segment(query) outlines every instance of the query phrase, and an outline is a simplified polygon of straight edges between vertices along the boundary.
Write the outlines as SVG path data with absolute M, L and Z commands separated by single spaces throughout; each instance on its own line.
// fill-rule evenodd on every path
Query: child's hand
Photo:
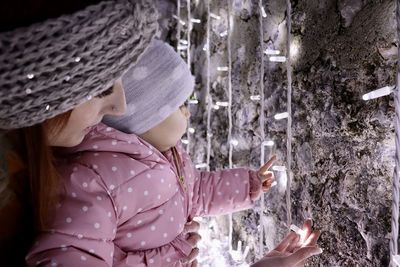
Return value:
M 181 260 L 181 262 L 185 265 L 183 266 L 197 267 L 198 263 L 196 259 L 199 254 L 199 250 L 197 247 L 197 243 L 201 240 L 201 236 L 198 233 L 199 227 L 200 229 L 200 224 L 190 218 L 189 217 L 189 221 L 185 224 L 183 232 L 184 235 L 189 244 L 192 245 L 192 250 L 190 254 L 187 258 Z
M 275 155 L 271 157 L 269 161 L 262 166 L 258 171 L 258 176 L 260 177 L 262 184 L 262 190 L 265 194 L 266 191 L 268 191 L 272 184 L 275 180 L 274 173 L 271 171 L 269 171 L 270 168 L 273 164 L 276 159 L 276 155 Z
M 253 201 L 257 200 L 261 195 L 264 192 L 268 191 L 275 179 L 274 176 L 273 172 L 267 170 L 269 170 L 269 169 L 273 164 L 276 159 L 275 155 L 257 171 L 257 175 L 259 179 L 255 178 L 250 179 L 250 199 Z

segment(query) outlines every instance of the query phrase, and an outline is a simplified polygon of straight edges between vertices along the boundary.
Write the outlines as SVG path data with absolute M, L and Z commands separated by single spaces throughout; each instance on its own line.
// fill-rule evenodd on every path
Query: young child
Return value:
M 91 129 L 81 144 L 76 147 L 62 150 L 63 160 L 58 163 L 58 169 L 64 179 L 65 187 L 61 202 L 58 207 L 50 230 L 41 234 L 27 257 L 28 262 L 39 265 L 54 266 L 138 266 L 181 266 L 180 260 L 188 256 L 192 250 L 182 232 L 185 224 L 196 216 L 219 215 L 250 208 L 261 193 L 269 188 L 273 180 L 272 174 L 267 172 L 272 160 L 257 171 L 241 168 L 210 172 L 196 170 L 179 142 L 187 127 L 187 121 L 190 115 L 184 104 L 194 89 L 194 80 L 186 64 L 170 46 L 160 41 L 154 40 L 141 56 L 137 64 L 121 78 L 127 101 L 127 113 L 121 117 L 106 117 L 104 121 L 107 125 L 101 123 Z

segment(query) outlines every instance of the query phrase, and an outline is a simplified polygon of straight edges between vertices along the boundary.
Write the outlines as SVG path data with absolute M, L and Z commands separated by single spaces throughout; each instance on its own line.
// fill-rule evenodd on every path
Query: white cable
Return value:
M 212 134 L 211 129 L 211 117 L 212 99 L 210 93 L 210 1 L 212 0 L 207 0 L 207 28 L 206 39 L 207 37 L 206 44 L 207 48 L 206 52 L 207 60 L 207 75 L 206 88 L 207 110 L 207 130 L 206 134 L 207 142 L 207 156 L 206 160 L 207 166 L 207 171 L 210 171 L 210 165 L 211 143 L 211 138 Z
M 265 102 L 264 95 L 264 59 L 263 55 L 264 47 L 263 14 L 263 1 L 259 0 L 259 15 L 260 37 L 261 55 L 260 78 L 260 99 L 261 103 L 260 118 L 261 149 L 260 166 L 264 165 L 265 159 L 265 149 L 264 151 L 265 131 L 264 126 L 265 122 L 265 118 L 264 109 L 265 111 L 264 102 Z M 264 255 L 264 226 L 262 225 L 264 214 L 265 205 L 264 200 L 265 202 L 264 194 L 262 194 L 260 198 L 260 208 L 259 221 L 261 226 L 259 236 L 259 258 L 262 258 Z
M 228 132 L 229 154 L 229 168 L 233 167 L 232 161 L 232 157 L 233 147 L 232 143 L 230 142 L 232 137 L 232 82 L 231 78 L 232 74 L 232 70 L 231 47 L 231 22 L 230 24 L 231 16 L 231 0 L 227 0 L 228 2 L 228 13 L 227 18 L 228 30 L 228 34 L 227 38 L 228 42 L 228 104 L 229 102 L 228 111 L 229 120 L 228 123 Z M 232 250 L 232 238 L 233 226 L 232 213 L 230 213 L 229 216 L 229 250 Z
M 289 228 L 292 223 L 291 210 L 291 188 L 292 174 L 291 170 L 292 154 L 292 131 L 291 129 L 292 123 L 291 99 L 292 93 L 292 72 L 290 47 L 291 41 L 291 4 L 290 0 L 286 0 L 287 6 L 287 58 L 286 62 L 287 76 L 287 112 L 289 113 L 287 124 L 287 182 L 286 196 L 287 214 L 287 225 Z

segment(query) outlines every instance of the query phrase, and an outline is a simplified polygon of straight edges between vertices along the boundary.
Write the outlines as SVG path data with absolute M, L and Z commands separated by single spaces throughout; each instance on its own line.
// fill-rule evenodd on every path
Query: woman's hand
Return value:
M 193 249 L 187 258 L 181 260 L 181 262 L 185 265 L 183 266 L 192 267 L 197 267 L 198 265 L 196 258 L 199 254 L 199 250 L 197 247 L 197 243 L 201 240 L 201 236 L 198 233 L 199 227 L 200 229 L 200 225 L 197 221 L 189 220 L 185 225 L 183 232 L 188 243 L 191 244 Z
M 307 219 L 304 224 L 300 235 L 293 232 L 290 232 L 280 243 L 276 248 L 271 251 L 264 257 L 260 260 L 252 265 L 250 267 L 273 267 L 277 266 L 284 267 L 298 267 L 303 266 L 305 260 L 312 256 L 322 253 L 322 249 L 318 247 L 317 242 L 321 232 L 317 230 L 313 231 L 312 228 L 312 219 Z

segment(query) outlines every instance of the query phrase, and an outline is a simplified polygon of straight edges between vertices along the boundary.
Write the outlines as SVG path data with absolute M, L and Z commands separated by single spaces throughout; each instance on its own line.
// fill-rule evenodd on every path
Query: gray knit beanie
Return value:
M 158 15 L 152 0 L 114 0 L 100 2 L 75 13 L 7 32 L 0 33 L 0 129 L 12 129 L 34 125 L 67 111 L 110 88 L 117 79 L 136 62 L 138 57 L 146 48 L 158 30 Z
M 173 113 L 189 98 L 193 91 L 194 87 L 194 78 L 184 60 L 174 50 L 170 45 L 158 40 L 153 40 L 145 52 L 140 57 L 136 65 L 129 69 L 122 77 L 122 84 L 125 92 L 127 104 L 127 113 L 123 116 L 105 116 L 103 122 L 114 128 L 127 133 L 134 133 L 139 135 L 152 128 L 164 120 Z

